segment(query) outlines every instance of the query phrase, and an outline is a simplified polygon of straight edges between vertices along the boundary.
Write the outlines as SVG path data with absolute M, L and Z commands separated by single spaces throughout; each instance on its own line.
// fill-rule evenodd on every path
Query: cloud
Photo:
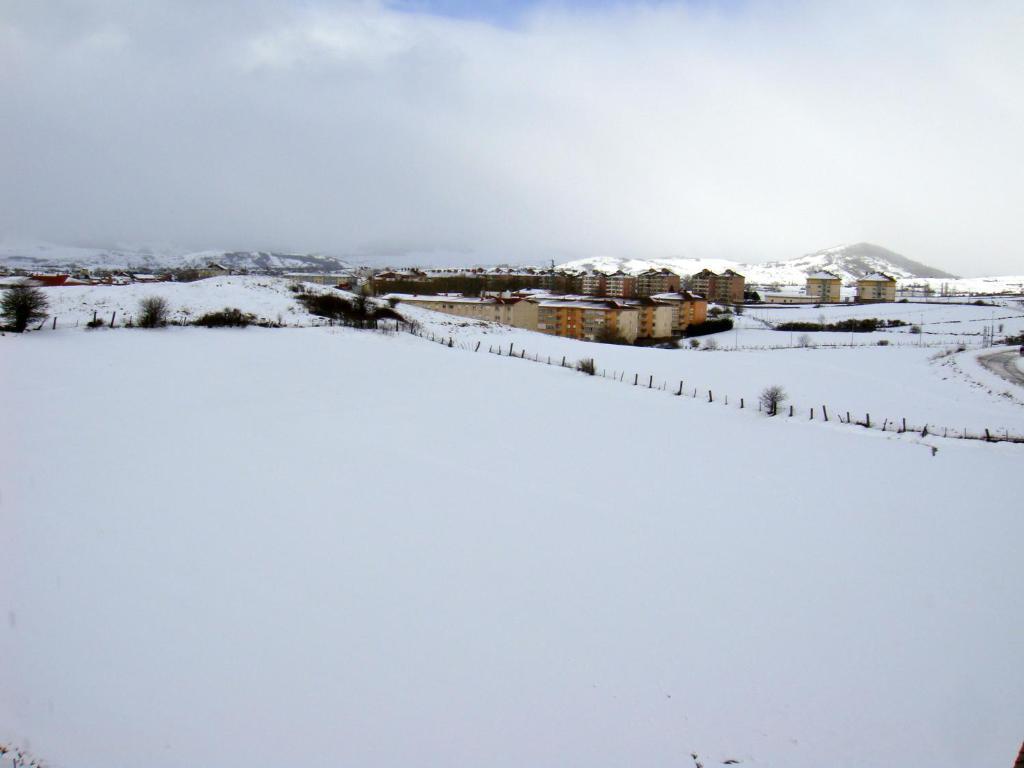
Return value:
M 591 9 L 539 4 L 512 24 L 438 15 L 369 2 L 97 1 L 80 3 L 8 2 L 0 12 L 0 232 L 75 242 L 173 242 L 190 247 L 272 248 L 384 255 L 406 250 L 459 250 L 508 261 L 597 254 L 722 256 L 750 260 L 791 256 L 843 241 L 872 240 L 918 259 L 964 273 L 1020 271 L 1024 223 L 1018 170 L 1023 166 L 1024 8 L 1018 2 L 782 2 L 604 5 Z

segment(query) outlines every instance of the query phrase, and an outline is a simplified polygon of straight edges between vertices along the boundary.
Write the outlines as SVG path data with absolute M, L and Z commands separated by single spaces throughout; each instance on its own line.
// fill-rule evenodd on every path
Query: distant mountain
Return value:
M 288 254 L 258 251 L 235 251 L 213 250 L 194 252 L 171 249 L 91 248 L 36 242 L 18 242 L 0 241 L 0 265 L 34 271 L 70 271 L 76 269 L 101 269 L 145 272 L 198 267 L 214 262 L 234 270 L 309 271 L 313 270 L 329 272 L 345 270 L 350 265 L 337 258 L 313 254 Z
M 871 272 L 884 272 L 898 279 L 929 278 L 955 279 L 954 275 L 914 261 L 882 247 L 867 242 L 835 247 L 792 259 L 758 264 L 741 263 L 720 259 L 691 259 L 677 258 L 644 260 L 601 257 L 574 261 L 561 265 L 564 270 L 594 269 L 605 272 L 613 272 L 620 269 L 628 273 L 636 273 L 652 268 L 659 269 L 666 268 L 683 275 L 692 274 L 706 268 L 718 272 L 730 268 L 746 276 L 749 284 L 803 285 L 808 273 L 823 270 L 834 272 L 847 283 Z
M 934 278 L 957 279 L 954 275 L 912 260 L 883 247 L 868 243 L 858 243 L 834 247 L 793 259 L 746 266 L 749 272 L 775 275 L 787 274 L 803 282 L 803 275 L 809 272 L 824 270 L 832 272 L 847 280 L 852 280 L 859 276 L 873 272 L 883 272 L 897 278 Z

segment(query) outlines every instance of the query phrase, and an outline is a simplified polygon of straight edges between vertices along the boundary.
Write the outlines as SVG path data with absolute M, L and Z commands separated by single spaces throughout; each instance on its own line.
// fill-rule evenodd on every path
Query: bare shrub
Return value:
M 788 397 L 784 389 L 778 385 L 772 385 L 764 389 L 759 396 L 759 400 L 763 411 L 770 416 L 777 416 L 778 408 Z
M 592 376 L 596 374 L 596 366 L 593 358 L 585 358 L 576 362 L 576 370 Z
M 157 296 L 145 297 L 140 301 L 137 325 L 142 328 L 155 328 L 162 327 L 167 325 L 170 313 L 169 304 L 165 298 Z

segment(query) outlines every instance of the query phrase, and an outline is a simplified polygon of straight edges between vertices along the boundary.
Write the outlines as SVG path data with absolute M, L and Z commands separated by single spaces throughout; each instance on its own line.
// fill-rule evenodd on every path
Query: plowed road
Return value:
M 979 362 L 988 369 L 1004 378 L 1024 387 L 1024 372 L 1016 365 L 1021 356 L 1018 351 L 1015 349 L 979 357 Z

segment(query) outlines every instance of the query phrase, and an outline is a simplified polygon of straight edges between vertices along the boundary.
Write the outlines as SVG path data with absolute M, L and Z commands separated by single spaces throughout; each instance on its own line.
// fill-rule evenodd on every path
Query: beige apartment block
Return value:
M 614 302 L 543 300 L 538 303 L 538 320 L 536 330 L 547 334 L 579 339 L 595 340 L 609 333 L 620 337 L 630 343 L 635 341 L 639 333 L 639 311 L 634 307 L 626 307 Z
M 858 279 L 856 286 L 856 302 L 894 302 L 896 298 L 896 279 L 884 273 L 873 273 Z
M 818 271 L 808 275 L 806 281 L 806 296 L 814 299 L 819 303 L 841 303 L 841 277 L 827 271 Z
M 498 323 L 536 331 L 537 319 L 537 304 L 518 297 L 488 297 L 482 298 L 454 296 L 425 296 L 402 294 L 390 294 L 385 298 L 396 299 L 400 302 L 451 315 Z
M 690 325 L 702 323 L 707 320 L 707 300 L 686 290 L 657 294 L 651 297 L 661 303 L 669 305 L 671 312 L 671 322 L 672 332 L 681 333 Z

